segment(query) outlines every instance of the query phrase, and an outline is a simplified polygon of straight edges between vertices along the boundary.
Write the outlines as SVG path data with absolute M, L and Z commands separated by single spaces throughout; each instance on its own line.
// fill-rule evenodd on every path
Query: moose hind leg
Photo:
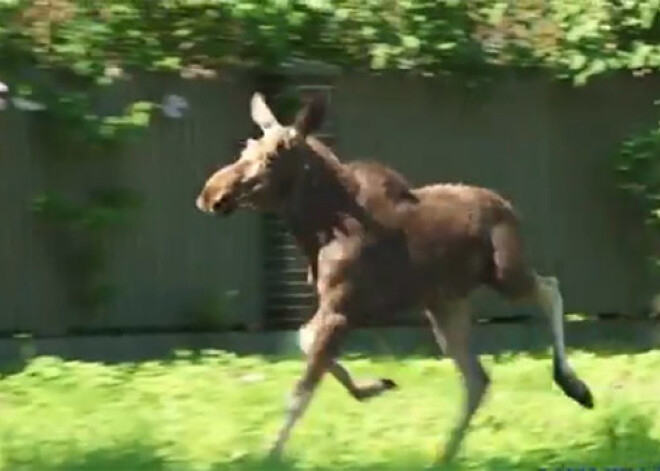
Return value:
M 356 382 L 346 367 L 337 360 L 333 358 L 327 371 L 347 390 L 352 397 L 359 401 L 363 401 L 378 396 L 384 392 L 398 387 L 393 380 L 386 378 Z M 302 351 L 307 355 L 316 335 L 316 319 L 312 319 L 309 323 L 301 328 L 299 332 L 299 343 Z
M 492 287 L 512 301 L 527 301 L 530 297 L 542 308 L 550 323 L 553 339 L 553 365 L 555 381 L 565 394 L 587 408 L 593 408 L 593 397 L 587 385 L 579 379 L 569 364 L 566 357 L 564 339 L 564 325 L 563 321 L 564 313 L 563 301 L 557 278 L 540 276 L 534 272 L 526 262 L 523 252 L 523 242 L 516 226 L 509 224 L 500 224 L 492 229 L 491 240 L 494 251 L 493 255 L 494 269 Z
M 474 415 L 481 405 L 490 384 L 490 379 L 478 357 L 469 347 L 471 319 L 467 301 L 462 299 L 460 302 L 443 307 L 435 306 L 426 310 L 426 314 L 432 327 L 435 338 L 444 354 L 452 358 L 461 375 L 465 392 L 464 404 L 459 418 L 453 429 L 442 454 L 438 453 L 436 461 L 445 464 L 451 462 L 457 454 Z
M 592 394 L 588 387 L 576 374 L 568 362 L 565 351 L 564 332 L 564 324 L 563 319 L 564 315 L 563 300 L 557 279 L 553 277 L 546 277 L 535 275 L 535 295 L 536 301 L 549 319 L 553 338 L 553 372 L 555 382 L 567 395 L 586 408 L 593 408 L 594 403 Z

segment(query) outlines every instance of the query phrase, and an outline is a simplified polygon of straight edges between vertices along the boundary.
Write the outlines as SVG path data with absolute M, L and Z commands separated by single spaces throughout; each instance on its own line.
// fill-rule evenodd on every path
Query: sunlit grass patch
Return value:
M 289 442 L 286 462 L 276 464 L 263 461 L 265 449 L 283 419 L 284 398 L 304 367 L 300 360 L 239 357 L 217 351 L 198 355 L 183 354 L 171 361 L 113 365 L 64 361 L 49 357 L 37 358 L 19 372 L 0 379 L 0 470 L 77 470 L 283 470 L 306 469 L 322 471 L 341 469 L 370 470 L 416 470 L 428 466 L 438 446 L 445 440 L 461 406 L 462 390 L 458 375 L 450 361 L 430 358 L 349 358 L 345 364 L 358 377 L 392 377 L 401 388 L 364 404 L 354 401 L 333 379 L 327 378 Z M 660 466 L 660 352 L 606 356 L 576 352 L 570 354 L 573 365 L 593 390 L 597 408 L 587 411 L 566 397 L 553 383 L 550 358 L 519 354 L 483 358 L 493 380 L 492 388 L 466 439 L 460 461 L 451 469 L 525 470 L 556 466 Z

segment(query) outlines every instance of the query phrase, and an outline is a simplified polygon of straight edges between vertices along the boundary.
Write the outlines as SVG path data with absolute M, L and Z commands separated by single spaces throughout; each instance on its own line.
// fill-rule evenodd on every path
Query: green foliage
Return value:
M 86 229 L 96 232 L 102 231 L 109 227 L 113 227 L 126 222 L 128 216 L 127 210 L 134 207 L 139 201 L 138 197 L 130 190 L 114 188 L 103 190 L 90 191 L 89 200 L 86 204 L 78 204 L 65 198 L 60 194 L 43 194 L 36 197 L 33 206 L 33 211 L 40 216 L 44 222 L 62 222 L 76 229 Z
M 0 384 L 3 418 L 0 422 L 0 469 L 54 471 L 91 470 L 234 470 L 238 471 L 355 470 L 412 471 L 426 469 L 438 445 L 443 444 L 460 410 L 462 389 L 458 375 L 448 359 L 412 358 L 405 360 L 353 358 L 345 364 L 358 377 L 393 377 L 402 387 L 366 404 L 354 401 L 335 381 L 324 381 L 303 419 L 292 434 L 287 451 L 287 460 L 277 465 L 262 460 L 267 445 L 284 419 L 284 399 L 305 366 L 300 360 L 269 359 L 212 351 L 196 354 L 183 351 L 170 360 L 112 365 L 62 360 L 58 358 L 37 356 L 18 373 L 2 377 Z M 656 402 L 660 361 L 659 352 L 601 357 L 578 352 L 570 354 L 577 370 L 593 388 L 598 406 L 592 412 L 579 408 L 552 383 L 551 359 L 517 355 L 495 363 L 490 356 L 485 358 L 494 386 L 472 424 L 460 461 L 450 469 L 495 471 L 512 470 L 625 467 L 657 466 L 660 441 L 660 417 Z
M 68 281 L 67 292 L 72 307 L 80 308 L 85 316 L 89 317 L 114 294 L 112 283 L 106 279 L 104 274 L 107 264 L 107 254 L 105 249 L 110 237 L 120 228 L 129 224 L 133 209 L 139 204 L 139 197 L 132 191 L 118 188 L 92 190 L 88 192 L 86 201 L 81 202 L 65 197 L 63 193 L 55 192 L 40 194 L 34 198 L 32 210 L 37 217 L 42 231 L 46 236 L 57 266 Z
M 272 69 L 293 57 L 319 60 L 350 68 L 397 69 L 429 73 L 460 72 L 483 73 L 487 66 L 535 67 L 580 81 L 609 70 L 656 68 L 660 63 L 658 11 L 660 0 L 634 0 L 619 2 L 600 0 L 526 0 L 518 2 L 487 0 L 464 2 L 453 0 L 214 0 L 160 1 L 115 0 L 111 2 L 92 2 L 80 0 L 51 0 L 30 2 L 5 2 L 0 5 L 0 41 L 4 46 L 0 54 L 4 67 L 29 64 L 66 70 L 101 84 L 112 82 L 123 73 L 138 70 L 184 71 L 193 74 L 234 64 L 249 64 Z
M 638 203 L 644 215 L 646 224 L 652 235 L 657 239 L 660 234 L 660 121 L 657 126 L 644 132 L 636 134 L 625 140 L 616 156 L 616 172 L 620 187 Z M 652 250 L 652 261 L 656 268 L 660 268 L 660 260 L 656 251 Z
M 12 78 L 12 90 L 16 95 L 43 103 L 47 108 L 35 117 L 41 131 L 38 141 L 48 159 L 55 162 L 98 160 L 118 157 L 117 147 L 148 127 L 154 104 L 144 101 L 133 102 L 119 116 L 103 115 L 96 110 L 95 100 L 100 89 L 112 85 L 109 41 L 120 34 L 122 24 L 105 24 L 91 14 L 95 7 L 88 2 L 73 2 L 66 0 L 0 3 L 0 59 L 4 75 Z M 130 191 L 120 188 L 83 188 L 84 201 L 66 195 L 81 188 L 68 188 L 53 190 L 36 195 L 31 209 L 41 224 L 57 266 L 67 281 L 67 292 L 73 307 L 79 307 L 87 316 L 107 301 L 113 292 L 111 283 L 104 278 L 106 263 L 105 251 L 108 239 L 115 229 L 126 224 L 130 213 L 137 205 L 139 198 Z M 108 7 L 114 11 L 122 10 L 117 3 Z

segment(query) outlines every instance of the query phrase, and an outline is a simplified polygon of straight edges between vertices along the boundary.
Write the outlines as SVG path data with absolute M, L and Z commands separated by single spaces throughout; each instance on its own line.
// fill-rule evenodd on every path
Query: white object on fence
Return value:
M 43 104 L 20 97 L 9 97 L 9 87 L 4 83 L 0 81 L 0 110 L 3 110 L 7 108 L 9 102 L 11 102 L 14 107 L 22 111 L 41 111 L 47 108 Z
M 185 98 L 181 96 L 173 94 L 169 94 L 164 97 L 160 107 L 166 117 L 174 119 L 179 119 L 183 117 L 185 113 L 189 108 L 189 104 Z M 21 97 L 10 98 L 13 106 L 22 111 L 32 112 L 45 110 L 46 106 L 41 103 Z M 9 91 L 8 86 L 0 81 L 0 110 L 6 109 L 8 101 L 6 97 Z
M 178 119 L 183 117 L 186 110 L 188 110 L 189 106 L 188 102 L 182 96 L 171 94 L 167 94 L 164 98 L 160 106 L 162 110 L 164 115 L 170 118 L 174 119 Z
M 41 111 L 46 109 L 46 106 L 44 104 L 30 100 L 21 97 L 17 97 L 11 99 L 13 106 L 22 111 L 32 112 L 33 111 Z
M 2 82 L 0 82 L 0 110 L 4 110 L 7 106 L 7 102 L 5 98 L 9 91 L 9 89 L 7 85 Z

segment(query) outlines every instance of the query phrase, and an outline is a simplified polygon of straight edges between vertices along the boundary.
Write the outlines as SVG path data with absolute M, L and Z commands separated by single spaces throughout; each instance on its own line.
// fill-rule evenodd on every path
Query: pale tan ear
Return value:
M 279 123 L 266 103 L 264 97 L 261 93 L 257 92 L 252 95 L 250 106 L 251 110 L 251 116 L 253 120 L 262 130 L 264 132 L 272 127 L 279 126 Z

